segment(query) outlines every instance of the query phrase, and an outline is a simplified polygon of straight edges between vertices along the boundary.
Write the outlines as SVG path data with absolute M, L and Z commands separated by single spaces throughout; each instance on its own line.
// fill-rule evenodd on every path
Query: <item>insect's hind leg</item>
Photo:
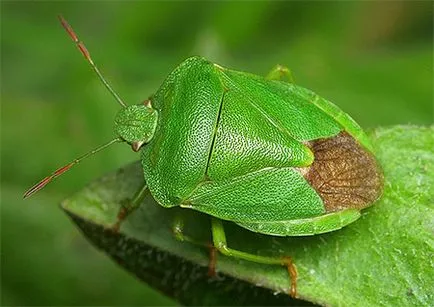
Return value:
M 290 277 L 290 289 L 289 293 L 292 297 L 296 297 L 296 284 L 297 274 L 296 269 L 290 257 L 270 257 L 260 256 L 236 250 L 232 249 L 227 246 L 226 236 L 224 230 L 222 220 L 214 218 L 212 218 L 212 232 L 214 245 L 216 249 L 224 255 L 242 259 L 249 261 L 265 264 L 272 264 L 286 266 Z
M 140 206 L 149 190 L 148 189 L 146 183 L 144 183 L 139 189 L 131 200 L 125 200 L 125 204 L 123 204 L 118 213 L 116 222 L 111 226 L 111 230 L 115 232 L 118 232 L 120 228 L 122 223 L 127 217 L 130 214 L 134 211 Z
M 205 247 L 209 249 L 209 257 L 208 276 L 215 276 L 216 272 L 215 271 L 217 256 L 216 249 L 212 243 L 207 243 L 196 240 L 189 236 L 184 234 L 184 221 L 180 215 L 177 215 L 172 226 L 172 231 L 176 239 L 182 242 L 188 242 L 197 245 Z
M 289 83 L 294 83 L 294 79 L 292 74 L 290 70 L 286 67 L 281 65 L 277 65 L 267 74 L 266 79 L 272 80 L 285 81 Z

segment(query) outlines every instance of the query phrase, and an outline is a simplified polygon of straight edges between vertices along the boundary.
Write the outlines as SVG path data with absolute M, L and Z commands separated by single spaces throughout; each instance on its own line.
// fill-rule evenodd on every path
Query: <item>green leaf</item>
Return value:
M 298 271 L 298 294 L 300 299 L 320 304 L 335 306 L 390 306 L 433 306 L 434 280 L 433 260 L 434 248 L 434 127 L 395 126 L 391 128 L 378 128 L 370 134 L 378 158 L 384 170 L 385 178 L 384 196 L 375 205 L 365 210 L 359 220 L 339 231 L 310 237 L 280 238 L 256 234 L 240 228 L 229 222 L 225 223 L 229 246 L 244 251 L 266 255 L 287 255 L 293 257 Z M 172 235 L 171 226 L 175 214 L 182 212 L 187 217 L 186 234 L 205 242 L 210 240 L 209 217 L 186 209 L 167 209 L 160 207 L 150 196 L 123 224 L 120 233 L 116 234 L 106 229 L 114 223 L 121 204 L 134 194 L 143 182 L 143 175 L 139 164 L 135 163 L 95 181 L 63 203 L 63 208 L 72 218 L 91 242 L 103 250 L 121 265 L 147 283 L 185 305 L 268 305 L 301 304 L 306 302 L 291 300 L 288 295 L 289 280 L 285 267 L 262 265 L 218 255 L 217 266 L 218 275 L 212 279 L 207 276 L 208 252 L 205 248 L 176 240 Z

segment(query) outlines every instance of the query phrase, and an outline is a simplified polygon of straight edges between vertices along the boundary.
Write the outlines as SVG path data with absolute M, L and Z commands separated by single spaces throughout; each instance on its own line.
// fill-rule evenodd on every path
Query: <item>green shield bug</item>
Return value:
M 231 70 L 210 62 L 202 57 L 191 57 L 184 61 L 169 75 L 155 94 L 141 104 L 127 106 L 112 89 L 96 67 L 88 51 L 65 20 L 60 16 L 60 21 L 100 79 L 123 108 L 116 114 L 114 126 L 116 138 L 62 167 L 29 189 L 23 197 L 28 197 L 87 157 L 117 142 L 126 142 L 135 152 L 140 152 L 145 182 L 127 207 L 123 208 L 113 229 L 117 231 L 122 220 L 141 203 L 144 195 L 149 192 L 160 206 L 169 208 L 177 206 L 199 211 L 210 216 L 213 248 L 225 255 L 265 264 L 286 265 L 291 279 L 289 293 L 296 297 L 296 271 L 290 257 L 264 257 L 228 248 L 222 220 L 231 221 L 251 231 L 272 236 L 301 236 L 319 234 L 339 229 L 357 220 L 361 215 L 360 210 L 369 206 L 380 197 L 382 189 L 382 173 L 374 157 L 370 141 L 358 124 L 338 107 L 309 90 L 294 84 L 288 69 L 278 66 L 266 77 Z M 179 240 L 196 242 L 182 233 L 183 220 L 175 220 L 173 231 Z M 210 267 L 216 266 L 213 259 Z

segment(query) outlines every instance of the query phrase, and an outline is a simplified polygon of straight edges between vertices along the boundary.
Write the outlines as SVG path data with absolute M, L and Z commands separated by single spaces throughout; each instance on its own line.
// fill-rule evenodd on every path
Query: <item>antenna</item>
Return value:
M 24 199 L 29 197 L 43 188 L 54 179 L 67 171 L 87 157 L 91 156 L 117 142 L 123 142 L 122 138 L 116 138 L 88 152 L 80 157 L 75 159 L 71 162 L 53 172 L 51 175 L 46 177 L 37 183 L 28 190 L 25 193 L 23 197 Z
M 91 57 L 89 52 L 82 41 L 80 41 L 78 37 L 72 28 L 64 18 L 60 15 L 58 17 L 62 25 L 74 42 L 87 61 L 91 66 L 94 71 L 95 71 L 99 78 L 112 95 L 122 107 L 126 107 L 126 105 L 116 92 L 115 92 L 105 79 L 93 61 Z

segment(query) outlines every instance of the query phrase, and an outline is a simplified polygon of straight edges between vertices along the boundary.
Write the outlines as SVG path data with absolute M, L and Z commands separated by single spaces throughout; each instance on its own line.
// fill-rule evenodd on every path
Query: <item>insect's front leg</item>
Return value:
M 277 65 L 267 74 L 266 79 L 272 80 L 285 81 L 289 83 L 294 83 L 294 80 L 291 71 L 286 67 L 281 65 Z
M 114 232 L 118 232 L 120 228 L 122 223 L 127 217 L 130 214 L 134 211 L 140 206 L 149 190 L 148 189 L 146 183 L 144 183 L 139 189 L 131 200 L 126 200 L 119 210 L 117 217 L 117 221 L 113 224 L 111 228 Z
M 242 259 L 249 261 L 265 264 L 275 264 L 279 265 L 286 266 L 290 277 L 290 289 L 289 293 L 292 297 L 296 298 L 296 282 L 297 274 L 296 269 L 290 257 L 268 257 L 260 256 L 236 250 L 229 248 L 227 245 L 226 237 L 223 225 L 222 220 L 214 218 L 212 218 L 212 232 L 214 245 L 216 249 L 224 255 Z

